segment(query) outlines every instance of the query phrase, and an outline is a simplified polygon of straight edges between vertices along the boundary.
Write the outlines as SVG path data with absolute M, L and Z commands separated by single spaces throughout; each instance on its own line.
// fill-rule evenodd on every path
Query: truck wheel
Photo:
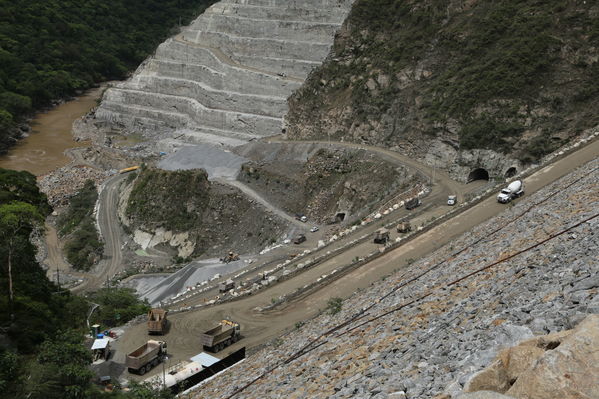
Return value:
M 139 374 L 142 375 L 144 375 L 145 374 L 147 370 L 146 371 L 146 366 L 142 366 L 139 370 Z
M 237 342 L 238 338 L 239 340 L 238 335 L 233 335 L 232 340 L 233 343 Z

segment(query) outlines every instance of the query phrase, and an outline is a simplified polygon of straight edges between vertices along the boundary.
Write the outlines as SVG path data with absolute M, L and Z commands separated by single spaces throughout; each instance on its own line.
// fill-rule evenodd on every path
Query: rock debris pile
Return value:
M 45 193 L 48 197 L 48 201 L 52 207 L 58 207 L 67 205 L 70 198 L 78 192 L 87 180 L 93 180 L 98 186 L 109 176 L 114 172 L 105 171 L 81 165 L 68 165 L 43 176 L 38 182 L 41 191 Z
M 595 160 L 557 182 L 509 207 L 499 216 L 481 225 L 429 256 L 346 300 L 338 314 L 323 314 L 301 327 L 189 394 L 189 398 L 219 398 L 228 396 L 263 373 L 273 370 L 236 396 L 240 398 L 445 398 L 455 398 L 462 394 L 473 376 L 491 364 L 500 351 L 526 339 L 574 328 L 590 314 L 599 313 L 599 279 L 596 274 L 599 261 L 599 217 L 595 217 L 599 209 L 599 161 Z M 349 319 L 366 308 L 366 316 L 319 340 L 306 354 L 286 364 L 282 363 L 320 334 Z M 550 390 L 548 398 L 573 398 L 590 393 L 572 383 L 566 390 Z M 524 384 L 516 379 L 508 382 L 519 386 L 516 398 L 542 398 L 536 394 L 519 390 Z M 463 397 L 502 397 L 498 394 L 475 393 Z M 578 365 L 577 372 L 592 372 L 592 364 Z M 489 265 L 494 265 L 457 282 L 453 281 Z M 549 344 L 542 350 L 550 356 L 555 347 Z M 548 377 L 537 384 L 553 384 L 552 378 Z M 496 262 L 524 250 L 516 256 L 500 262 Z M 575 182 L 570 188 L 562 189 L 569 182 Z M 560 383 L 568 384 L 569 379 L 560 379 Z

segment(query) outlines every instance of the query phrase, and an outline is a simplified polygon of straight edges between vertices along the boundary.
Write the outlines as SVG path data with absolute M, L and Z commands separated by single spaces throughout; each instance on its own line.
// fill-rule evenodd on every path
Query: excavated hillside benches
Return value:
M 246 93 L 287 97 L 291 91 L 301 87 L 301 82 L 287 80 L 280 76 L 247 69 L 239 66 L 227 64 L 221 61 L 208 48 L 195 47 L 173 39 L 169 39 L 158 47 L 155 59 L 149 60 L 142 73 L 153 71 L 154 65 L 158 65 L 158 69 L 163 67 L 159 64 L 166 60 L 177 61 L 179 68 L 171 66 L 160 70 L 160 72 L 173 77 L 184 77 L 194 80 L 201 81 L 212 88 L 233 91 L 241 93 Z
M 274 58 L 290 59 L 298 61 L 311 62 L 320 62 L 327 56 L 331 46 L 330 42 L 322 43 L 318 43 L 301 40 L 301 36 L 294 40 L 284 40 L 272 37 L 268 38 L 261 38 L 245 37 L 233 34 L 194 29 L 190 27 L 183 32 L 183 38 L 190 42 L 201 43 L 209 47 L 215 47 L 220 49 L 234 58 L 238 56 Z
M 218 3 L 237 4 L 268 7 L 287 7 L 291 9 L 299 9 L 307 7 L 314 8 L 323 8 L 332 9 L 336 7 L 344 7 L 349 9 L 350 5 L 354 2 L 351 0 L 224 0 Z
M 334 22 L 341 24 L 346 14 L 345 10 L 340 7 L 330 9 L 324 9 L 321 3 L 317 6 L 308 4 L 304 5 L 296 3 L 290 1 L 287 8 L 283 8 L 279 6 L 248 4 L 242 4 L 241 2 L 227 1 L 226 0 L 218 3 L 213 6 L 215 13 L 225 15 L 242 15 L 249 18 L 258 19 L 289 20 L 298 20 L 316 22 Z
M 180 34 L 166 41 L 158 47 L 154 55 L 141 65 L 131 79 L 107 91 L 101 105 L 96 111 L 96 123 L 107 128 L 120 128 L 141 133 L 145 136 L 163 139 L 175 138 L 189 142 L 220 142 L 218 138 L 238 140 L 246 140 L 279 134 L 283 126 L 283 117 L 288 112 L 287 98 L 300 87 L 309 72 L 327 56 L 336 33 L 350 9 L 352 0 L 224 0 L 210 7 Z
M 147 91 L 147 88 L 152 87 L 155 93 L 170 95 L 174 95 L 182 97 L 193 98 L 209 108 L 235 112 L 237 110 L 242 110 L 247 113 L 272 117 L 277 117 L 287 111 L 286 98 L 263 95 L 241 93 L 222 90 L 216 90 L 204 85 L 203 83 L 185 79 L 165 77 L 156 77 L 146 74 L 137 76 L 131 81 L 130 89 Z
M 259 20 L 237 16 L 226 15 L 204 14 L 193 26 L 200 24 L 208 31 L 216 31 L 248 37 L 265 38 L 269 38 L 273 37 L 284 40 L 286 39 L 293 40 L 301 37 L 303 41 L 322 43 L 329 37 L 333 37 L 340 25 L 336 23 L 275 20 Z
M 183 39 L 189 43 L 203 43 L 209 47 L 219 48 L 237 63 L 266 71 L 279 76 L 285 75 L 303 80 L 307 77 L 310 71 L 321 64 L 321 60 L 325 58 L 330 49 L 330 44 L 260 38 L 239 37 L 218 32 L 207 32 L 195 30 L 188 30 L 182 33 Z
M 205 125 L 219 129 L 228 130 L 236 130 L 251 135 L 263 136 L 263 132 L 276 132 L 281 130 L 282 119 L 257 115 L 243 112 L 226 111 L 214 109 L 209 109 L 195 99 L 191 98 L 140 91 L 134 91 L 123 89 L 106 91 L 105 95 L 106 109 L 115 111 L 114 105 L 120 105 L 119 110 L 123 111 L 135 107 L 141 107 L 145 109 L 155 109 L 170 114 L 169 120 L 180 120 L 182 127 L 189 127 Z M 167 103 L 169 109 L 161 109 Z M 183 119 L 179 119 L 181 114 L 187 116 Z M 147 112 L 144 117 L 152 117 Z

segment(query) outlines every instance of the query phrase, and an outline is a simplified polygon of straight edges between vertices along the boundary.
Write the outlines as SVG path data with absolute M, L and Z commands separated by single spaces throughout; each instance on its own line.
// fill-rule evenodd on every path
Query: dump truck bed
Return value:
M 149 341 L 143 345 L 127 355 L 126 360 L 126 367 L 133 369 L 138 369 L 156 357 L 160 348 L 160 343 L 156 341 Z
M 212 347 L 234 335 L 235 325 L 234 323 L 228 324 L 222 322 L 219 325 L 204 332 L 201 337 L 201 344 L 207 347 Z

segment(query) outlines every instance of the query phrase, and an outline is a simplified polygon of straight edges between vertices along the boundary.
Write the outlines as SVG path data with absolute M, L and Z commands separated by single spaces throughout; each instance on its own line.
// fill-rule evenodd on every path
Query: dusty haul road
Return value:
M 429 254 L 475 226 L 506 210 L 506 205 L 498 204 L 494 194 L 490 197 L 402 246 L 348 273 L 335 281 L 272 311 L 266 312 L 256 312 L 255 308 L 269 305 L 272 299 L 301 285 L 308 275 L 302 274 L 296 277 L 260 291 L 244 299 L 200 310 L 175 314 L 169 317 L 171 324 L 169 332 L 161 338 L 168 342 L 170 355 L 169 363 L 184 360 L 202 351 L 199 341 L 199 334 L 222 318 L 231 318 L 241 324 L 243 339 L 218 354 L 222 356 L 243 346 L 252 349 L 272 339 L 290 329 L 297 323 L 313 317 L 326 307 L 326 303 L 330 297 L 348 297 L 358 290 L 364 288 L 396 270 L 406 266 L 409 260 L 420 258 Z M 583 164 L 599 156 L 599 139 L 539 170 L 524 180 L 527 194 L 535 192 Z M 116 343 L 115 361 L 123 361 L 125 354 L 142 344 L 148 339 L 145 323 L 129 327 L 126 332 Z M 333 259 L 340 264 L 351 261 L 353 255 L 352 250 Z M 159 372 L 156 368 L 150 375 Z
M 78 275 L 83 276 L 83 282 L 72 289 L 72 291 L 77 293 L 96 290 L 102 287 L 107 279 L 111 278 L 123 269 L 121 248 L 122 246 L 122 234 L 120 224 L 117 215 L 119 185 L 127 175 L 123 175 L 117 174 L 106 181 L 100 191 L 99 196 L 97 214 L 97 222 L 104 244 L 104 255 L 102 260 L 94 268 L 90 273 Z

